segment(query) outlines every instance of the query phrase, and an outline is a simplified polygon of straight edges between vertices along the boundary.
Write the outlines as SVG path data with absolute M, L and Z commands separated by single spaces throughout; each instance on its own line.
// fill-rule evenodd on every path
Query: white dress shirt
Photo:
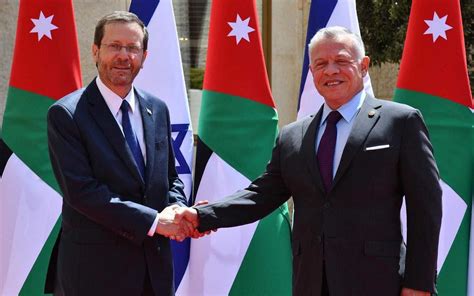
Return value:
M 336 146 L 335 149 L 333 167 L 333 179 L 336 174 L 342 155 L 344 148 L 346 144 L 352 128 L 356 116 L 360 110 L 366 96 L 366 94 L 363 90 L 357 94 L 349 101 L 336 110 L 341 114 L 342 118 L 338 122 L 336 126 L 337 130 Z M 329 114 L 332 110 L 325 102 L 324 104 L 323 111 L 319 128 L 318 134 L 316 140 L 316 153 L 319 146 L 321 139 L 326 127 L 326 121 Z
M 146 164 L 146 152 L 142 119 L 139 107 L 139 103 L 135 96 L 135 94 L 132 87 L 131 91 L 123 99 L 107 87 L 101 80 L 99 76 L 97 76 L 96 81 L 97 86 L 107 105 L 110 111 L 114 117 L 123 135 L 122 122 L 122 113 L 120 107 L 123 100 L 126 100 L 130 106 L 129 115 L 132 128 L 138 140 L 145 164 Z M 153 236 L 159 219 L 158 213 L 150 229 L 147 234 L 149 236 Z
M 134 91 L 130 91 L 125 98 L 122 98 L 116 94 L 111 90 L 100 80 L 99 76 L 97 76 L 96 82 L 100 92 L 104 98 L 105 101 L 108 107 L 115 119 L 123 135 L 122 120 L 122 113 L 120 109 L 123 100 L 126 100 L 130 104 L 129 116 L 132 128 L 138 140 L 139 145 L 146 165 L 146 153 L 143 128 L 142 119 L 139 107 L 139 103 L 135 96 Z

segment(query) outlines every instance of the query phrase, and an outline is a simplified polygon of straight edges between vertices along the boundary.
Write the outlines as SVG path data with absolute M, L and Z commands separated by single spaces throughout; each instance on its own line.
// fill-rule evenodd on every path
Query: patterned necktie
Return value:
M 139 144 L 138 140 L 132 128 L 128 112 L 130 107 L 127 101 L 123 100 L 120 108 L 122 113 L 122 126 L 125 138 L 128 144 L 136 163 L 142 177 L 144 178 L 145 174 L 145 165 L 144 160 Z
M 334 156 L 337 134 L 337 130 L 336 125 L 338 121 L 342 118 L 341 114 L 337 111 L 331 111 L 327 118 L 326 127 L 324 133 L 320 141 L 317 153 L 317 158 L 321 175 L 326 192 L 330 189 L 332 184 L 333 178 L 333 168 Z

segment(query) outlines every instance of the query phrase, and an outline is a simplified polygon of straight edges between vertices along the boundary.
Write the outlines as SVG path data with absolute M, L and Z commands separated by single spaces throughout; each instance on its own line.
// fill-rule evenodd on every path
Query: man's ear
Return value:
M 314 75 L 313 71 L 313 67 L 312 63 L 309 63 L 308 67 L 310 72 Z
M 93 44 L 91 49 L 93 58 L 96 65 L 97 65 L 98 62 L 99 48 L 96 44 Z
M 148 52 L 146 49 L 143 53 L 142 63 L 141 64 L 141 68 L 143 68 L 144 63 L 146 59 Z
M 362 77 L 365 77 L 367 75 L 370 63 L 370 58 L 368 56 L 364 56 L 361 61 L 361 67 Z

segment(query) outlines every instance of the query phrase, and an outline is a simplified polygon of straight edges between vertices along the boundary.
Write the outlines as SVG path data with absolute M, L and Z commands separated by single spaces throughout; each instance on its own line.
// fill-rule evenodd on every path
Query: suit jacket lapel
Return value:
M 152 103 L 145 97 L 142 93 L 135 89 L 136 98 L 138 99 L 143 123 L 144 137 L 146 149 L 146 168 L 145 179 L 147 182 L 152 174 L 154 161 L 155 151 L 155 125 L 153 117 L 154 112 Z
M 120 129 L 114 117 L 110 111 L 96 84 L 95 80 L 89 84 L 84 94 L 85 94 L 89 103 L 89 109 L 92 116 L 113 148 L 129 169 L 132 175 L 143 183 L 143 181 L 139 171 L 132 154 Z
M 350 163 L 353 158 L 360 150 L 361 145 L 362 145 L 370 132 L 378 120 L 381 112 L 378 109 L 382 106 L 376 100 L 367 95 L 356 118 L 342 155 L 332 186 L 334 187 L 344 174 L 349 166 Z
M 322 192 L 325 192 L 324 185 L 323 185 L 318 163 L 317 161 L 315 145 L 316 145 L 316 136 L 318 132 L 321 119 L 323 108 L 321 107 L 317 114 L 313 116 L 312 120 L 308 119 L 302 126 L 302 146 L 303 158 L 305 159 L 308 166 L 307 168 L 316 184 Z

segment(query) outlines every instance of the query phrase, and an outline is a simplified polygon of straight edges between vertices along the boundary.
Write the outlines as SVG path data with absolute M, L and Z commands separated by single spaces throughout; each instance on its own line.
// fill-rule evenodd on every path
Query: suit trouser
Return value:
M 154 292 L 151 284 L 149 272 L 147 266 L 145 276 L 143 289 L 142 296 L 153 296 L 154 294 Z
M 326 269 L 324 261 L 323 262 L 323 266 L 322 281 L 321 296 L 329 296 L 329 292 L 328 287 L 326 273 Z
M 154 296 L 154 292 L 151 283 L 149 273 L 147 267 L 144 281 L 143 288 L 142 296 Z M 56 279 L 55 284 L 53 295 L 58 296 L 65 296 L 64 290 L 60 284 L 60 283 L 59 279 Z

